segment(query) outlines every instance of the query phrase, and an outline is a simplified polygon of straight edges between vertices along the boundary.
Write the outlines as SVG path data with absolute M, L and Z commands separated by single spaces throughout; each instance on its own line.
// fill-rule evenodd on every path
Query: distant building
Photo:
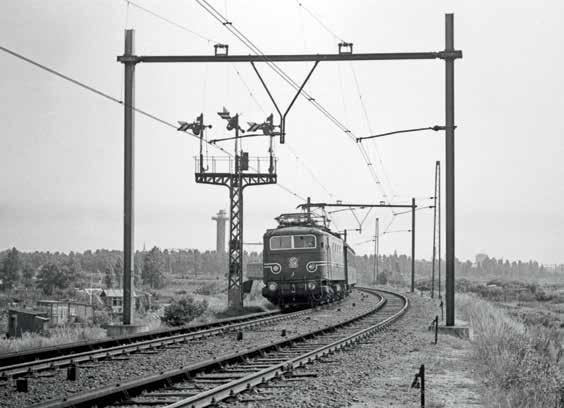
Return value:
M 226 230 L 225 226 L 226 222 L 229 218 L 226 215 L 225 210 L 220 210 L 216 216 L 211 218 L 216 222 L 216 253 L 225 253 L 225 244 Z
M 49 325 L 58 325 L 76 322 L 77 321 L 84 322 L 93 321 L 93 306 L 86 304 L 77 302 L 73 302 L 49 300 L 42 300 L 37 302 L 37 309 L 45 314 L 49 319 Z
M 40 300 L 34 307 L 27 309 L 17 308 L 9 309 L 8 314 L 8 337 L 20 337 L 24 332 L 37 333 L 45 331 L 50 327 L 61 325 L 72 324 L 78 322 L 85 323 L 94 321 L 93 306 L 87 304 L 76 302 L 48 300 Z
M 489 259 L 488 255 L 483 253 L 480 253 L 475 256 L 475 262 L 474 266 L 477 267 L 481 267 L 486 260 Z
M 8 309 L 8 337 L 21 337 L 23 333 L 27 332 L 34 333 L 39 333 L 47 330 L 49 323 L 49 319 L 44 313 L 31 310 Z
M 123 289 L 105 289 L 101 291 L 100 297 L 106 306 L 111 309 L 112 314 L 123 314 Z M 149 293 L 140 291 L 135 289 L 132 293 L 132 299 L 134 303 L 136 311 L 142 309 L 146 310 L 150 307 L 151 301 L 151 296 Z

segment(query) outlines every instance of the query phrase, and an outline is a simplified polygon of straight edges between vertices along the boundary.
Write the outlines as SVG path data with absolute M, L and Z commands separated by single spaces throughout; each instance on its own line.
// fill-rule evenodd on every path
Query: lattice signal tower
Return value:
M 249 123 L 249 131 L 263 130 L 261 134 L 254 134 L 240 135 L 245 132 L 239 125 L 239 114 L 232 115 L 224 108 L 218 115 L 227 121 L 227 131 L 235 131 L 235 137 L 211 140 L 210 143 L 234 139 L 234 158 L 230 156 L 222 157 L 203 157 L 204 129 L 211 125 L 203 125 L 203 113 L 193 123 L 179 122 L 181 126 L 178 130 L 184 131 L 191 129 L 193 133 L 200 137 L 200 155 L 196 159 L 195 179 L 197 183 L 217 185 L 222 185 L 229 188 L 230 202 L 230 219 L 228 281 L 228 306 L 233 309 L 242 309 L 243 305 L 243 193 L 245 187 L 258 185 L 273 184 L 277 183 L 276 162 L 272 147 L 272 138 L 280 133 L 275 133 L 271 114 L 263 124 Z M 248 152 L 244 152 L 240 146 L 240 138 L 254 136 L 270 136 L 269 156 L 250 158 Z M 261 163 L 265 167 L 268 162 L 268 172 L 261 172 Z M 256 164 L 256 168 L 249 166 L 250 162 Z

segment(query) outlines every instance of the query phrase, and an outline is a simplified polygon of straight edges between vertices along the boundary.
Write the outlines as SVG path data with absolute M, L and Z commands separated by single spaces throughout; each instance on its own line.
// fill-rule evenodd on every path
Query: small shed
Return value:
M 47 329 L 49 323 L 49 319 L 43 312 L 39 312 L 27 310 L 9 309 L 8 312 L 8 337 L 20 337 L 24 332 L 39 333 Z
M 93 320 L 93 306 L 84 303 L 68 301 L 42 300 L 37 302 L 37 307 L 43 312 L 45 312 L 50 321 L 50 325 L 59 325 L 71 323 L 77 320 L 84 322 L 91 321 Z

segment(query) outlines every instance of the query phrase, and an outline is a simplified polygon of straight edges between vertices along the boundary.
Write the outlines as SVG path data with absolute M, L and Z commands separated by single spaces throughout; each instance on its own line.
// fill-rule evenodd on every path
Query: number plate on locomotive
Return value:
M 293 257 L 289 258 L 289 268 L 298 268 L 298 259 L 296 257 Z

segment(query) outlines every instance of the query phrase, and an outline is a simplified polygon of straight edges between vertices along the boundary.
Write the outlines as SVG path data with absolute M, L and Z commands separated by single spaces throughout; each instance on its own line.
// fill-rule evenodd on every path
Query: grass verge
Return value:
M 88 327 L 84 328 L 74 327 L 56 327 L 48 330 L 45 334 L 29 333 L 24 333 L 20 338 L 14 338 L 0 339 L 0 354 L 16 352 L 32 349 L 59 345 L 69 343 L 77 342 L 100 339 L 106 337 L 106 331 L 98 327 Z
M 536 325 L 530 325 L 509 316 L 509 314 L 489 302 L 478 299 L 473 296 L 461 294 L 457 298 L 457 305 L 463 318 L 470 322 L 473 332 L 472 340 L 476 358 L 480 364 L 490 393 L 486 397 L 489 406 L 502 407 L 556 407 L 560 401 L 559 382 L 559 369 L 558 364 L 561 352 L 559 333 L 554 329 Z

